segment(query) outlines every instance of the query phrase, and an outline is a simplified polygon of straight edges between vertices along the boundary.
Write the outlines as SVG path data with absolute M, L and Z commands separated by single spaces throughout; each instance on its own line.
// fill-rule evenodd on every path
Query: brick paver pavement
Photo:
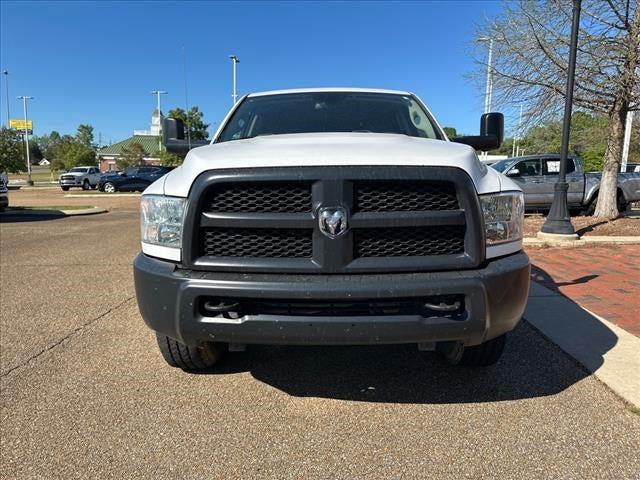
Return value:
M 588 310 L 593 312 L 635 335 L 640 337 L 640 245 L 620 245 L 618 246 L 599 246 L 579 248 L 564 248 L 526 249 L 532 261 L 532 279 L 548 288 L 559 292 Z

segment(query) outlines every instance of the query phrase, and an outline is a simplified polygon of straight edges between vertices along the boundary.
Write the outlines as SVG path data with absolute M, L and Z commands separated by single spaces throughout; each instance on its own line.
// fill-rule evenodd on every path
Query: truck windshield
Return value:
M 279 94 L 251 97 L 246 98 L 228 121 L 218 138 L 217 142 L 245 139 L 265 135 L 330 132 L 348 132 L 401 134 L 414 137 L 442 139 L 442 135 L 431 118 L 415 99 L 407 95 L 357 92 L 320 92 L 316 93 L 301 93 Z
M 74 168 L 73 168 L 68 172 L 73 173 L 87 173 L 87 168 L 82 168 L 76 167 Z

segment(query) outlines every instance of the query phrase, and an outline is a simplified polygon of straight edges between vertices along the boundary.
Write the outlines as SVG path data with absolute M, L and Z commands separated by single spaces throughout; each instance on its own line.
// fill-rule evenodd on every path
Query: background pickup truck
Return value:
M 548 209 L 551 205 L 554 193 L 554 186 L 559 172 L 560 156 L 556 154 L 542 155 L 510 158 L 494 163 L 491 167 L 504 174 L 519 184 L 524 193 L 526 209 Z M 581 159 L 577 157 L 569 157 L 567 166 L 568 198 L 569 207 L 573 209 L 580 209 L 590 216 L 595 211 L 596 203 L 600 185 L 601 173 L 585 173 L 583 167 Z M 618 211 L 625 211 L 631 203 L 640 201 L 640 173 L 618 173 Z
M 67 191 L 72 187 L 80 187 L 84 190 L 88 190 L 92 188 L 97 188 L 99 182 L 101 177 L 101 173 L 97 167 L 84 166 L 82 167 L 75 167 L 63 174 L 59 178 L 59 183 L 63 191 Z

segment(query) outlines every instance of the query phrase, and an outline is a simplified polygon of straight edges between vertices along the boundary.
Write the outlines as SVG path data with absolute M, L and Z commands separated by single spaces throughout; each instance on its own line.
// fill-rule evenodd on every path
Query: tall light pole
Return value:
M 237 87 L 236 82 L 237 78 L 236 73 L 236 67 L 239 62 L 240 64 L 240 62 L 239 58 L 235 55 L 231 55 L 228 57 L 232 60 L 233 78 L 233 91 L 232 96 L 234 106 L 237 102 Z
M 523 104 L 521 104 L 520 107 L 519 119 L 517 129 L 513 136 L 512 153 L 512 157 L 515 157 L 518 152 L 516 151 L 516 141 L 518 141 L 518 150 L 519 152 L 519 142 L 521 131 L 522 118 L 523 110 Z
M 157 96 L 157 108 L 158 114 L 160 121 L 160 126 L 162 129 L 162 123 L 161 118 L 162 120 L 161 107 L 161 95 L 165 95 L 169 93 L 166 91 L 155 90 L 150 93 Z M 162 136 L 160 136 L 159 139 L 159 151 L 163 150 L 162 149 Z
M 24 132 L 26 147 L 26 157 L 28 177 L 27 181 L 28 185 L 33 185 L 33 182 L 31 174 L 30 154 L 29 149 L 29 134 L 27 120 L 28 120 L 27 109 L 27 101 L 34 98 L 30 96 L 17 96 L 18 99 L 23 101 L 24 123 Z
M 484 113 L 489 113 L 491 109 L 492 93 L 493 82 L 492 77 L 493 46 L 493 38 L 484 36 L 478 39 L 478 41 L 483 42 L 489 42 L 489 47 L 487 63 L 486 84 L 485 92 Z
M 8 81 L 9 71 L 4 69 L 2 73 L 5 77 L 6 102 L 7 114 L 7 123 L 6 125 L 8 129 L 9 127 L 10 114 L 9 95 L 9 88 Z
M 625 131 L 624 136 L 622 156 L 621 165 L 621 172 L 625 172 L 627 167 L 630 145 L 631 134 L 633 122 L 634 115 L 635 111 L 628 111 L 626 115 Z
M 484 36 L 478 39 L 478 41 L 483 42 L 489 42 L 489 47 L 487 63 L 486 86 L 485 92 L 484 113 L 489 113 L 491 109 L 492 93 L 493 88 L 492 69 L 493 45 L 493 38 Z M 487 152 L 482 152 L 482 156 L 486 159 L 487 156 Z
M 155 90 L 150 93 L 157 96 L 157 109 L 160 114 L 161 111 L 161 95 L 165 95 L 169 93 L 166 91 Z
M 577 238 L 570 217 L 567 200 L 568 184 L 566 180 L 567 163 L 572 107 L 576 62 L 578 38 L 580 23 L 581 0 L 573 0 L 573 13 L 566 89 L 560 161 L 560 168 L 557 181 L 554 186 L 554 197 L 549 214 L 540 231 L 547 234 L 566 235 Z

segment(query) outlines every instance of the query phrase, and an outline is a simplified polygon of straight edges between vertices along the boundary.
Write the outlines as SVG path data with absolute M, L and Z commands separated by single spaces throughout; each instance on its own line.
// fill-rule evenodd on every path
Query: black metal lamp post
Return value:
M 566 180 L 566 175 L 572 107 L 572 102 L 574 86 L 577 48 L 581 6 L 581 0 L 573 0 L 573 13 L 568 71 L 563 127 L 560 163 L 560 169 L 557 181 L 554 186 L 554 197 L 549 214 L 541 229 L 544 233 L 571 235 L 575 235 L 575 230 L 571 223 L 567 200 L 568 184 Z

